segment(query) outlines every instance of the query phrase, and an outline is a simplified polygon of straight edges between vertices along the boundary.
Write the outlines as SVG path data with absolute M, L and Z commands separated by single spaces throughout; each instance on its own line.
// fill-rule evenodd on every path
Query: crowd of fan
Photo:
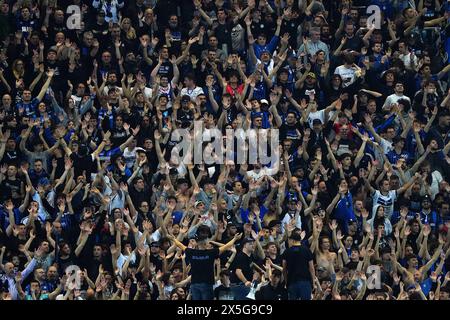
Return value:
M 448 2 L 440 0 L 341 0 L 192 0 L 0 0 L 0 291 L 2 300 L 152 300 L 245 299 L 268 300 L 286 299 L 321 300 L 449 300 L 450 289 L 450 174 L 450 87 L 449 76 L 450 31 Z M 195 121 L 200 121 L 203 129 L 279 129 L 280 162 L 244 164 L 238 162 L 185 164 L 176 154 L 177 141 L 171 133 L 178 128 L 193 130 Z M 236 146 L 236 153 L 249 151 L 248 141 Z M 66 10 L 71 4 L 80 8 L 80 14 Z M 202 148 L 212 150 L 211 142 L 202 142 Z M 377 5 L 380 10 L 368 10 L 370 5 Z

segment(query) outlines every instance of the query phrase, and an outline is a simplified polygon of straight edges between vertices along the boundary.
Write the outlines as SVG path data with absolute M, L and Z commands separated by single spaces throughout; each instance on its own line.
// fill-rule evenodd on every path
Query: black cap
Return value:
M 101 16 L 105 16 L 106 14 L 104 10 L 99 10 L 97 14 L 97 15 Z
M 250 237 L 246 237 L 248 238 L 244 238 L 244 240 L 242 242 L 243 246 L 244 245 L 251 242 L 255 242 L 255 239 L 254 239 Z
M 314 119 L 312 123 L 314 125 L 318 124 L 322 124 L 322 121 L 319 119 Z
M 152 242 L 150 246 L 153 247 L 160 247 L 160 246 L 159 242 L 155 241 L 153 242 Z

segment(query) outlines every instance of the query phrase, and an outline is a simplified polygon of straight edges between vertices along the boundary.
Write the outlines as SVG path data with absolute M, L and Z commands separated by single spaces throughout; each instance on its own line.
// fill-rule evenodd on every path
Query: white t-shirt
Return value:
M 378 204 L 384 207 L 385 215 L 388 219 L 390 219 L 392 215 L 394 208 L 394 201 L 395 203 L 397 197 L 397 193 L 396 190 L 392 190 L 386 195 L 381 194 L 380 190 L 376 190 L 373 196 L 373 206 L 377 205 Z
M 394 93 L 388 96 L 385 101 L 382 108 L 388 110 L 390 110 L 390 106 L 395 103 L 397 103 L 400 99 L 404 99 L 410 102 L 411 102 L 409 97 L 404 95 L 398 95 Z
M 123 266 L 127 260 L 128 258 L 128 256 L 124 256 L 123 254 L 120 254 L 117 260 L 117 266 L 119 269 L 120 275 L 122 275 L 122 270 Z M 134 263 L 136 261 L 136 257 L 134 252 L 131 253 L 130 263 Z
M 402 60 L 404 64 L 406 69 L 412 70 L 411 65 L 411 53 L 407 53 L 409 54 L 401 54 L 399 55 L 399 59 Z M 418 57 L 414 55 L 413 62 L 414 60 L 414 65 L 417 66 L 418 62 Z
M 265 167 L 263 168 L 262 168 L 257 172 L 254 170 L 248 171 L 247 174 L 249 177 L 255 180 L 257 180 L 262 177 L 268 175 L 266 176 L 271 176 L 275 174 L 276 174 L 276 170 Z
M 203 89 L 200 87 L 196 87 L 193 89 L 183 88 L 181 91 L 181 96 L 186 95 L 188 95 L 191 99 L 194 102 L 197 97 L 197 96 L 204 93 Z
M 343 65 L 336 67 L 334 74 L 337 74 L 341 76 L 342 80 L 342 85 L 344 88 L 347 87 L 355 82 L 356 78 L 355 71 L 353 68 L 347 68 Z
M 295 213 L 292 218 L 291 216 L 288 212 L 287 212 L 284 217 L 282 221 L 281 227 L 282 229 L 282 233 L 286 232 L 285 228 L 285 224 L 289 224 L 291 220 L 292 219 L 295 217 Z M 301 229 L 302 225 L 301 219 L 301 215 L 298 215 L 298 217 L 296 221 L 295 227 L 299 229 Z
M 123 157 L 126 163 L 126 167 L 131 169 L 133 166 L 136 160 L 136 149 L 131 150 L 128 146 L 124 151 L 123 153 Z
M 308 118 L 308 122 L 310 127 L 312 128 L 313 126 L 313 120 L 317 119 L 321 120 L 322 124 L 325 124 L 325 110 L 319 110 L 321 111 L 311 112 L 309 113 Z

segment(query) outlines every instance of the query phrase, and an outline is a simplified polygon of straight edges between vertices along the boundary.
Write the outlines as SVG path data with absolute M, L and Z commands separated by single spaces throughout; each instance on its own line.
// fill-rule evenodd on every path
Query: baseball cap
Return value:
M 249 237 L 248 237 L 244 239 L 242 243 L 244 245 L 248 243 L 255 242 L 255 240 L 253 238 Z
M 153 247 L 160 247 L 160 246 L 159 242 L 155 241 L 153 242 L 152 242 L 150 246 Z
M 264 104 L 269 104 L 269 102 L 265 99 L 263 99 L 259 101 L 261 102 L 259 103 Z
M 181 101 L 186 101 L 187 102 L 191 101 L 191 99 L 189 95 L 183 95 L 181 99 Z
M 310 71 L 307 75 L 307 77 L 310 77 L 316 79 L 316 77 L 315 73 L 311 72 Z
M 322 124 L 322 121 L 319 119 L 314 119 L 312 123 L 314 125 Z
M 252 119 L 259 117 L 262 117 L 263 115 L 263 113 L 261 112 L 251 112 L 251 115 Z
M 204 204 L 204 202 L 200 200 L 198 200 L 197 202 L 196 200 L 194 207 L 196 207 L 201 204 Z
M 141 147 L 136 147 L 135 150 L 137 152 L 144 152 L 145 153 L 146 152 L 145 149 L 144 149 Z

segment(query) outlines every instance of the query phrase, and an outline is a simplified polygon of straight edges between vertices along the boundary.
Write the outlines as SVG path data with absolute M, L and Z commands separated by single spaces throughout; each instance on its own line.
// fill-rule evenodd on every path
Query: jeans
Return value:
M 234 300 L 248 300 L 246 297 L 247 295 L 250 291 L 250 287 L 246 287 L 244 284 L 241 284 L 237 285 L 231 285 L 231 291 L 234 297 Z
M 206 283 L 195 283 L 190 286 L 192 296 L 192 300 L 214 300 L 214 296 L 213 285 Z
M 288 296 L 289 300 L 311 300 L 312 289 L 310 281 L 296 281 L 298 282 L 291 283 L 288 287 Z

